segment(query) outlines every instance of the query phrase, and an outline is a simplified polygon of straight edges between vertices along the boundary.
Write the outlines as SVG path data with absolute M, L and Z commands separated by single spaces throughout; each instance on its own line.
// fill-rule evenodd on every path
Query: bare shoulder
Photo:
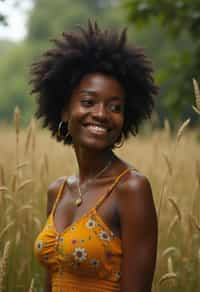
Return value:
M 117 194 L 117 198 L 119 202 L 119 210 L 122 216 L 125 214 L 128 216 L 128 214 L 133 218 L 133 214 L 143 216 L 145 213 L 145 217 L 150 213 L 155 215 L 155 208 L 154 203 L 151 186 L 148 178 L 141 173 L 134 170 L 130 170 L 121 181 L 119 185 Z
M 120 196 L 125 199 L 130 196 L 132 197 L 138 194 L 142 196 L 144 196 L 141 194 L 146 194 L 147 196 L 151 194 L 151 186 L 149 181 L 148 178 L 141 173 L 137 171 L 133 170 L 130 170 L 121 181 L 119 184 L 119 189 L 118 187 L 119 192 L 119 196 Z
M 52 182 L 49 186 L 47 192 L 47 215 L 49 215 L 52 209 L 53 205 L 55 201 L 59 190 L 61 186 L 64 182 L 66 179 L 66 177 L 59 177 L 59 178 Z

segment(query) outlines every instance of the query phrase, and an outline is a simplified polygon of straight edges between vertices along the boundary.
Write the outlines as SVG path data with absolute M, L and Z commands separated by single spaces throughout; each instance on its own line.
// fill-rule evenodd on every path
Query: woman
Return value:
M 80 28 L 79 32 L 64 33 L 62 37 L 55 41 L 55 47 L 48 50 L 39 61 L 33 64 L 32 75 L 33 93 L 37 93 L 38 99 L 37 118 L 43 118 L 44 126 L 49 128 L 54 136 L 65 144 L 73 145 L 79 168 L 79 173 L 73 176 L 60 178 L 51 184 L 48 190 L 47 222 L 44 228 L 38 236 L 35 243 L 35 253 L 39 260 L 47 269 L 46 291 L 75 291 L 79 292 L 92 291 L 150 292 L 155 266 L 157 242 L 157 219 L 150 185 L 146 177 L 115 155 L 113 149 L 119 146 L 131 134 L 135 135 L 141 122 L 150 116 L 153 106 L 153 97 L 158 92 L 153 80 L 151 64 L 144 55 L 142 50 L 126 44 L 126 31 L 124 30 L 120 35 L 111 31 L 103 31 L 95 24 L 89 23 L 86 29 Z

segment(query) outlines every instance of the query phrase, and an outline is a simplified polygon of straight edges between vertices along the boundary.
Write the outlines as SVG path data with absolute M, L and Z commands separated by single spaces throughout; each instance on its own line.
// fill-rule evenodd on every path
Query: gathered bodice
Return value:
M 63 190 L 64 184 L 60 188 L 58 195 L 52 210 L 43 229 L 35 241 L 34 250 L 36 256 L 43 265 L 49 269 L 52 275 L 52 291 L 91 291 L 106 291 L 119 291 L 120 269 L 122 254 L 122 248 L 120 238 L 112 232 L 110 228 L 104 221 L 98 212 L 98 208 L 111 192 L 119 180 L 128 170 L 127 168 L 117 177 L 111 187 L 104 196 L 100 197 L 96 205 L 88 211 L 80 218 L 67 227 L 61 232 L 57 232 L 54 219 L 54 212 Z

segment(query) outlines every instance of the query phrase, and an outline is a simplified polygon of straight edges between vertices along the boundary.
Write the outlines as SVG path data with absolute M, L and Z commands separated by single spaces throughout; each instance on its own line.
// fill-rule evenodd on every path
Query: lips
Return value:
M 101 135 L 106 134 L 109 130 L 108 128 L 102 125 L 90 124 L 88 124 L 84 126 L 91 132 L 91 133 Z

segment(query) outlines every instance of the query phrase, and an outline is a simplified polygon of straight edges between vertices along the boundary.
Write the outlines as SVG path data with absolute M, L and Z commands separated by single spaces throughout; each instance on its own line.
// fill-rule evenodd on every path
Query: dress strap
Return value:
M 127 168 L 119 174 L 115 179 L 113 183 L 108 190 L 104 195 L 100 197 L 96 204 L 95 209 L 97 209 L 104 201 L 110 194 L 119 181 L 130 169 L 131 168 Z
M 60 186 L 57 194 L 56 199 L 55 201 L 51 212 L 52 212 L 53 215 L 56 208 L 60 198 L 63 192 L 63 190 L 67 180 L 67 178 L 65 178 L 63 182 Z

